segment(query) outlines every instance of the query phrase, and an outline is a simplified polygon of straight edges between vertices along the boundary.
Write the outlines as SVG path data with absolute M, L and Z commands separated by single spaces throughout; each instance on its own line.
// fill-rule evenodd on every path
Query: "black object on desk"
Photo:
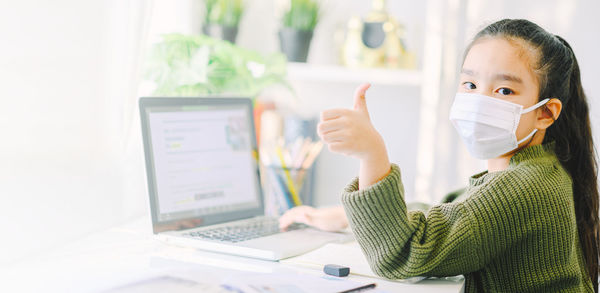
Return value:
M 376 283 L 372 283 L 370 284 L 364 285 L 356 288 L 350 289 L 343 291 L 337 293 L 346 293 L 357 292 L 369 289 L 372 289 L 376 287 Z
M 349 275 L 350 269 L 351 268 L 343 266 L 332 264 L 328 264 L 324 266 L 324 271 L 326 274 L 335 276 L 340 277 L 344 277 Z

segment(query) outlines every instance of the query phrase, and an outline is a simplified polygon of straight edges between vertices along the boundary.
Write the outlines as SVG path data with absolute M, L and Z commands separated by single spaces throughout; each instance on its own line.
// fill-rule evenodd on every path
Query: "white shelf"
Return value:
M 327 82 L 352 83 L 356 83 L 369 82 L 375 84 L 405 86 L 421 86 L 422 72 L 417 70 L 392 69 L 378 68 L 365 68 L 353 69 L 335 65 L 326 65 L 303 63 L 290 62 L 287 66 L 287 76 L 290 81 Z

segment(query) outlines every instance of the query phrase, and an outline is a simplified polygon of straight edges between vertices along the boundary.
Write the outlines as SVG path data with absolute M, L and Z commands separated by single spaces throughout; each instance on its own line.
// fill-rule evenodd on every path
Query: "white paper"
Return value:
M 206 283 L 172 276 L 164 275 L 166 276 L 158 276 L 136 282 L 104 292 L 105 293 L 162 293 L 167 292 L 190 293 L 196 293 L 200 292 L 209 293 L 230 293 L 230 291 L 217 284 Z
M 274 274 L 257 274 L 237 275 L 224 281 L 223 286 L 232 292 L 247 293 L 309 293 L 316 292 L 331 293 L 343 291 L 360 287 L 367 284 L 348 280 L 344 278 L 335 277 L 323 274 L 317 275 L 298 273 L 276 273 Z M 376 292 L 384 292 L 373 288 L 369 293 Z
M 320 248 L 299 256 L 282 260 L 279 262 L 295 265 L 305 266 L 315 268 L 322 268 L 327 264 L 334 264 L 350 267 L 350 274 L 376 278 L 382 278 L 374 273 L 371 269 L 366 258 L 357 242 L 352 242 L 344 244 L 330 243 Z M 425 277 L 416 277 L 402 280 L 402 282 L 415 283 L 425 279 Z
M 309 293 L 313 292 L 334 293 L 360 287 L 366 284 L 322 274 L 318 275 L 298 273 L 235 273 L 223 278 L 205 278 L 203 273 L 188 272 L 177 274 L 173 273 L 141 279 L 101 293 L 162 293 L 166 292 L 189 293 L 196 293 L 200 292 L 207 293 Z M 383 291 L 375 289 L 370 291 L 374 293 Z

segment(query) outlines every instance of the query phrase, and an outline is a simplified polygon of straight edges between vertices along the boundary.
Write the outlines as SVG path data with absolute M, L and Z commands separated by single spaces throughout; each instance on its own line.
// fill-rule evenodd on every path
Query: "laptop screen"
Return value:
M 249 217 L 258 212 L 248 213 L 250 211 L 262 210 L 262 198 L 259 185 L 255 141 L 250 99 L 154 98 L 143 98 L 150 101 L 146 103 L 140 101 L 146 126 L 144 130 L 148 171 L 151 202 L 154 225 L 162 226 L 160 230 L 177 230 Z

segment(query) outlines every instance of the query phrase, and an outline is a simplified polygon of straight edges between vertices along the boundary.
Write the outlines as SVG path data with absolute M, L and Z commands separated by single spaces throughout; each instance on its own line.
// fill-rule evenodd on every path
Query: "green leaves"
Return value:
M 206 13 L 205 18 L 205 24 L 216 24 L 233 27 L 237 27 L 239 23 L 244 9 L 243 0 L 205 0 L 205 9 Z
M 214 39 L 203 35 L 191 35 L 169 34 L 163 36 L 163 41 L 154 45 L 148 55 L 145 71 L 144 78 L 156 86 L 153 95 L 158 96 L 194 96 L 214 94 L 227 94 L 249 96 L 254 97 L 264 88 L 273 84 L 281 84 L 288 86 L 284 78 L 286 71 L 286 58 L 279 53 L 267 55 L 262 55 L 257 52 L 240 48 L 228 42 Z
M 319 15 L 319 3 L 315 0 L 289 0 L 291 1 L 289 10 L 285 12 L 283 19 L 283 26 L 300 30 L 313 31 L 318 21 Z

